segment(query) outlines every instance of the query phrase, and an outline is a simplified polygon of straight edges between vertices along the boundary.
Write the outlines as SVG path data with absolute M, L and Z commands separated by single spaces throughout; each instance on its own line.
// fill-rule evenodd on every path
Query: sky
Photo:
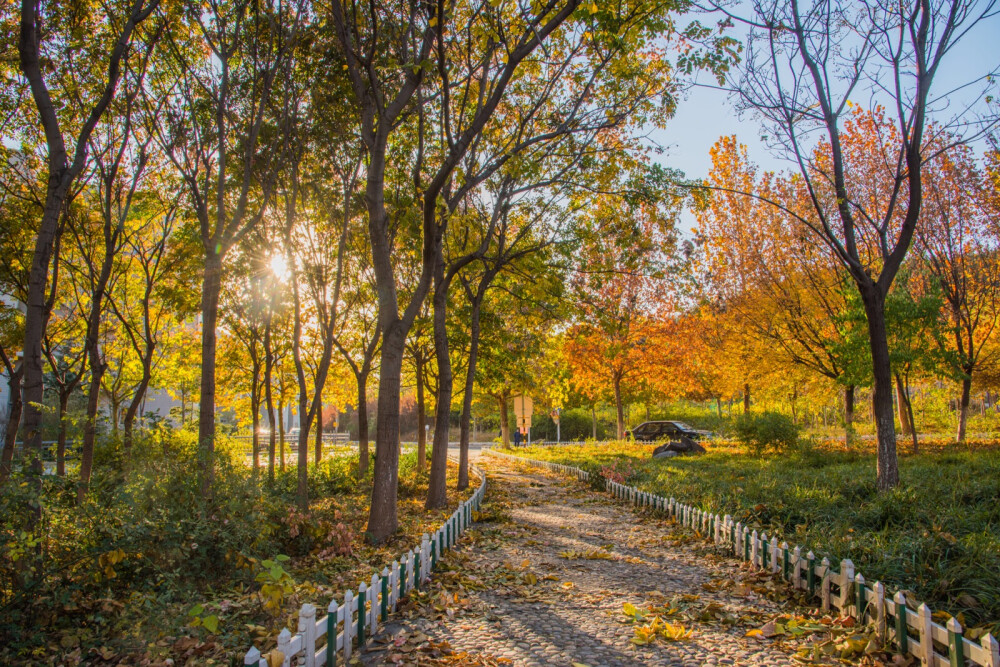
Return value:
M 768 170 L 780 170 L 794 167 L 789 161 L 773 156 L 759 139 L 760 131 L 758 121 L 749 114 L 738 116 L 725 91 L 719 89 L 713 76 L 702 74 L 698 80 L 699 85 L 692 87 L 679 105 L 676 113 L 665 129 L 652 132 L 651 138 L 667 150 L 658 158 L 661 164 L 683 171 L 689 179 L 706 177 L 711 167 L 710 150 L 719 137 L 735 134 L 740 142 L 747 145 L 749 157 L 762 168 Z M 933 84 L 933 92 L 940 94 L 1000 66 L 1000 14 L 978 25 L 960 41 L 946 59 Z M 682 232 L 688 233 L 695 224 L 694 215 L 686 211 L 681 218 Z M 703 23 L 710 24 L 704 17 L 699 17 Z M 1000 92 L 994 88 L 994 94 L 1000 96 Z

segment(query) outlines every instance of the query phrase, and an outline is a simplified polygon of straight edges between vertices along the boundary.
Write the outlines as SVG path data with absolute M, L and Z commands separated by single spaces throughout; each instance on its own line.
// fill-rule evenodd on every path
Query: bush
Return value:
M 786 415 L 773 412 L 765 412 L 740 415 L 733 423 L 734 437 L 752 453 L 756 455 L 761 455 L 768 451 L 786 452 L 795 448 L 798 442 L 800 428 Z

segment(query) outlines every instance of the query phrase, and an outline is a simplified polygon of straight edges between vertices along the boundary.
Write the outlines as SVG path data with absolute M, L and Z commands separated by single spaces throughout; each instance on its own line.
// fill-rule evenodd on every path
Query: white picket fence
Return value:
M 360 649 L 374 636 L 401 599 L 428 579 L 443 551 L 449 549 L 473 522 L 473 511 L 478 511 L 486 489 L 486 476 L 478 466 L 470 466 L 470 470 L 481 479 L 479 487 L 432 535 L 423 534 L 419 548 L 410 550 L 368 581 L 360 584 L 356 595 L 348 589 L 339 603 L 335 598 L 328 605 L 326 615 L 319 619 L 315 605 L 304 604 L 299 613 L 298 628 L 295 636 L 285 627 L 278 636 L 276 650 L 280 652 L 283 666 L 330 667 L 347 664 L 356 648 Z M 268 658 L 253 646 L 245 655 L 244 666 L 269 667 Z M 317 649 L 322 639 L 324 645 Z
M 990 634 L 984 635 L 978 643 L 965 638 L 960 622 L 951 617 L 944 627 L 932 620 L 932 611 L 922 602 L 916 611 L 908 609 L 904 592 L 887 595 L 884 585 L 877 581 L 871 588 L 849 559 L 842 559 L 835 571 L 828 557 L 818 560 L 812 550 L 803 555 L 800 546 L 790 548 L 788 544 L 733 520 L 730 515 L 721 516 L 663 497 L 605 479 L 605 489 L 615 497 L 641 507 L 649 507 L 667 514 L 684 526 L 712 538 L 715 544 L 756 567 L 781 576 L 794 588 L 807 591 L 819 600 L 824 612 L 835 608 L 858 619 L 863 624 L 873 619 L 883 646 L 892 646 L 898 654 L 916 656 L 923 665 L 933 667 L 962 667 L 969 665 L 1000 667 L 1000 643 Z M 491 455 L 548 469 L 588 481 L 591 473 L 571 466 L 525 458 L 491 450 Z

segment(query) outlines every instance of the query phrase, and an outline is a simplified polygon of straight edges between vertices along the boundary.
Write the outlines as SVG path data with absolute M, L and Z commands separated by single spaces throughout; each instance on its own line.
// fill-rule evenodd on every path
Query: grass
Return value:
M 991 626 L 995 634 L 1000 625 L 1000 448 L 981 444 L 964 448 L 924 442 L 922 455 L 900 455 L 900 487 L 879 494 L 875 484 L 875 456 L 873 451 L 845 451 L 842 444 L 813 444 L 779 456 L 755 457 L 732 443 L 711 443 L 704 456 L 651 460 L 652 445 L 629 443 L 601 443 L 583 446 L 518 449 L 515 454 L 575 466 L 621 478 L 640 488 L 737 519 L 833 560 L 850 558 L 869 581 L 881 580 L 893 588 L 907 590 L 936 610 L 962 615 L 968 627 Z

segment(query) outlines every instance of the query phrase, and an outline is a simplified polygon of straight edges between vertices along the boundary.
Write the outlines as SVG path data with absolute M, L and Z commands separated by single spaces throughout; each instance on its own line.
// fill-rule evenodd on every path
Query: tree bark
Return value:
M 900 424 L 900 433 L 904 435 L 909 435 L 915 432 L 907 410 L 908 400 L 903 384 L 903 381 L 900 375 L 896 372 L 895 377 L 897 401 L 897 408 Z
M 744 383 L 743 392 L 743 414 L 749 414 L 751 401 L 750 390 L 749 383 Z
M 417 451 L 417 465 L 418 471 L 423 472 L 426 467 L 426 415 L 423 359 L 420 357 L 414 360 L 416 380 L 417 406 L 417 442 L 418 446 Z
M 89 489 L 93 463 L 93 456 L 96 437 L 96 423 L 101 383 L 106 366 L 100 359 L 96 349 L 91 356 L 91 379 L 89 384 L 87 406 L 87 414 L 84 424 L 80 463 L 80 476 L 77 488 L 77 502 L 82 503 Z
M 971 372 L 962 380 L 961 387 L 961 393 L 959 402 L 958 419 L 958 428 L 956 438 L 956 443 L 965 443 L 966 437 L 967 421 L 969 409 L 971 393 L 971 382 L 972 384 Z
M 376 447 L 372 496 L 367 531 L 372 542 L 382 542 L 398 530 L 397 503 L 398 485 L 399 431 L 399 401 L 401 385 L 401 371 L 407 330 L 398 324 L 383 328 L 383 340 L 380 358 L 380 374 L 378 396 L 378 418 L 376 428 Z
M 593 403 L 591 407 L 592 417 L 592 437 L 596 442 L 597 438 L 597 428 L 596 407 Z
M 269 311 L 267 320 L 265 323 L 264 344 L 265 363 L 264 378 L 265 400 L 268 417 L 269 432 L 268 449 L 268 482 L 273 485 L 275 478 L 276 438 L 276 421 L 272 388 L 272 378 L 274 363 L 274 357 L 271 344 L 271 311 Z
M 8 375 L 8 382 L 10 390 L 10 411 L 5 431 L 3 452 L 0 456 L 0 486 L 9 478 L 11 471 L 15 444 L 22 413 L 22 402 L 21 393 L 18 389 L 22 375 L 23 366 Z
M 128 455 L 131 450 L 133 444 L 134 430 L 134 423 L 139 409 L 143 402 L 151 380 L 152 364 L 152 356 L 153 350 L 149 348 L 148 355 L 144 357 L 142 361 L 143 365 L 142 377 L 126 410 L 124 421 L 124 437 L 123 446 L 126 456 Z
M 359 460 L 358 467 L 359 479 L 367 476 L 370 459 L 369 434 L 369 423 L 367 407 L 367 373 L 364 374 L 359 374 L 357 378 L 358 386 L 358 407 L 357 405 L 358 419 Z
M 285 470 L 285 441 L 284 418 L 284 407 L 283 400 L 279 397 L 277 404 L 278 434 L 279 446 L 279 468 L 283 473 Z
M 199 482 L 202 495 L 207 498 L 211 491 L 214 468 L 216 357 L 218 306 L 222 275 L 222 256 L 213 249 L 206 249 L 205 265 L 203 277 L 201 305 L 202 325 L 201 368 L 199 410 L 199 432 L 198 436 L 199 458 Z
M 64 391 L 60 391 L 58 412 L 59 426 L 57 438 L 56 467 L 57 476 L 61 477 L 65 477 L 65 456 L 67 440 L 67 425 L 66 423 L 69 397 L 69 392 Z
M 317 394 L 317 398 L 319 405 L 316 417 L 315 455 L 315 463 L 317 466 L 321 463 L 323 446 L 323 414 L 322 389 Z
M 919 453 L 918 435 L 916 430 L 914 417 L 912 407 L 912 402 L 909 395 L 908 378 L 904 377 L 901 382 L 902 388 L 902 396 L 908 421 L 910 428 L 911 441 L 913 454 L 915 455 Z M 900 379 L 897 373 L 897 380 Z
M 470 428 L 476 365 L 478 358 L 478 347 L 480 332 L 480 321 L 481 299 L 473 298 L 470 319 L 470 346 L 463 398 L 463 404 L 460 429 L 460 449 L 459 472 L 457 488 L 460 492 L 469 487 L 469 458 Z
M 893 410 L 893 385 L 885 319 L 884 298 L 876 284 L 859 284 L 860 291 L 867 318 L 873 370 L 873 397 L 872 406 L 877 436 L 877 488 L 882 491 L 891 489 L 898 485 L 899 479 L 895 428 Z
M 849 446 L 853 443 L 855 435 L 854 428 L 855 406 L 855 385 L 849 385 L 844 388 L 844 412 L 845 434 L 846 441 Z
M 617 424 L 617 438 L 620 440 L 624 438 L 624 418 L 621 389 L 621 377 L 616 373 L 613 378 L 613 385 L 616 408 Z
M 501 394 L 498 398 L 499 409 L 500 411 L 501 433 L 502 446 L 505 448 L 510 448 L 509 415 L 509 407 L 506 394 Z
M 447 495 L 446 482 L 450 413 L 453 390 L 453 372 L 450 359 L 446 325 L 448 281 L 444 277 L 444 259 L 439 255 L 436 263 L 435 286 L 433 297 L 433 330 L 435 354 L 438 370 L 438 376 L 436 400 L 434 436 L 431 454 L 431 465 L 427 496 L 425 504 L 426 509 L 441 508 L 447 506 Z
M 260 371 L 259 362 L 255 362 L 255 366 L 253 373 L 251 392 L 252 428 L 251 440 L 252 452 L 252 460 L 253 474 L 256 478 L 259 472 L 259 439 L 260 409 L 260 389 L 258 380 Z

